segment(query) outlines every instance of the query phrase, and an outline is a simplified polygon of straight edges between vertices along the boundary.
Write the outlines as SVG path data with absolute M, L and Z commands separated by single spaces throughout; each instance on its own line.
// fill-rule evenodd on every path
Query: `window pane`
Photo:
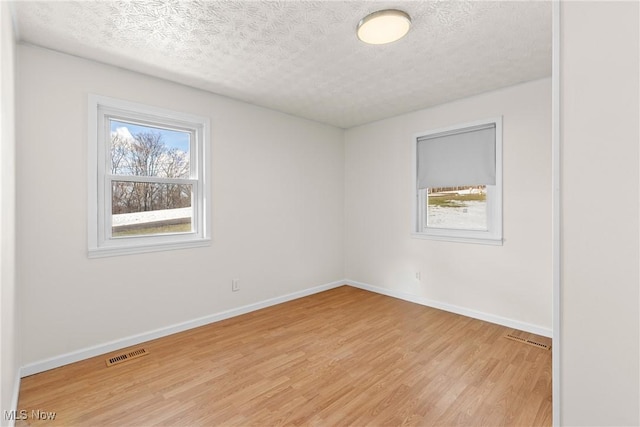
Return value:
M 110 119 L 111 151 L 111 174 L 117 175 L 150 176 L 173 178 L 188 178 L 190 174 L 190 158 L 191 136 L 190 132 L 141 125 Z
M 458 229 L 469 230 L 488 230 L 487 218 L 486 186 L 465 186 L 463 187 L 435 188 L 429 188 L 427 191 L 427 227 L 436 228 Z
M 130 237 L 140 235 L 150 235 L 193 232 L 192 184 L 172 184 L 112 181 L 112 237 Z

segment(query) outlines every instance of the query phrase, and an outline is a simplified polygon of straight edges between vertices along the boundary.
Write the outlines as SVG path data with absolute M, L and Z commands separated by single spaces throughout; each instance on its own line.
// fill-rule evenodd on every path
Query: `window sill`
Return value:
M 88 258 L 97 258 L 117 256 L 144 253 L 165 251 L 210 246 L 212 241 L 209 237 L 204 239 L 157 244 L 137 245 L 130 245 L 118 247 L 109 247 L 89 248 L 88 253 Z
M 436 235 L 424 233 L 413 232 L 411 235 L 412 238 L 427 240 L 445 241 L 449 242 L 477 244 L 498 246 L 502 246 L 504 242 L 504 238 L 477 237 L 442 235 Z

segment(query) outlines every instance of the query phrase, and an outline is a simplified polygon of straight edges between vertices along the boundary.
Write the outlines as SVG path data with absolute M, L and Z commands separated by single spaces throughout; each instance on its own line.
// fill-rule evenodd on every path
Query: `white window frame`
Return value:
M 502 116 L 493 118 L 480 120 L 422 132 L 415 134 L 412 140 L 413 171 L 412 176 L 412 227 L 411 236 L 415 238 L 456 242 L 472 243 L 492 245 L 503 245 L 503 177 L 502 164 L 503 152 L 502 129 Z M 424 227 L 426 198 L 426 189 L 417 190 L 417 182 L 418 160 L 417 151 L 419 138 L 435 134 L 454 131 L 489 124 L 495 124 L 496 134 L 495 146 L 496 160 L 496 185 L 486 185 L 487 193 L 487 230 L 471 230 L 446 228 Z
M 103 96 L 90 94 L 88 98 L 88 252 L 89 258 L 206 246 L 210 244 L 210 182 L 207 157 L 209 150 L 210 120 L 206 117 L 183 113 Z M 111 181 L 127 181 L 130 180 L 110 173 L 111 150 L 109 118 L 138 124 L 178 130 L 191 133 L 190 160 L 190 176 L 186 179 L 162 179 L 162 182 L 184 184 L 193 185 L 193 228 L 193 232 L 112 238 L 111 209 Z M 135 182 L 159 182 L 159 179 L 141 176 L 136 178 Z

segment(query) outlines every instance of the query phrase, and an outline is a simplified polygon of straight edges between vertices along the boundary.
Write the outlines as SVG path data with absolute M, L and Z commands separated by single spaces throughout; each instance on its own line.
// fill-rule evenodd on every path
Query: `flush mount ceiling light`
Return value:
M 369 44 L 385 44 L 398 40 L 406 35 L 410 28 L 411 24 L 411 20 L 408 14 L 403 11 L 392 9 L 375 12 L 367 16 L 360 21 L 357 28 L 357 35 L 360 40 Z

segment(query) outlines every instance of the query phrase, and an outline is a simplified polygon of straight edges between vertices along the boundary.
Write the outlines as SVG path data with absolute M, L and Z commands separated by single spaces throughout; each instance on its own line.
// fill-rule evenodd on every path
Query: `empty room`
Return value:
M 640 425 L 640 8 L 638 2 L 464 1 L 195 1 L 137 0 L 129 1 L 0 1 L 0 308 L 1 426 L 60 425 L 64 426 L 371 425 L 461 426 Z

